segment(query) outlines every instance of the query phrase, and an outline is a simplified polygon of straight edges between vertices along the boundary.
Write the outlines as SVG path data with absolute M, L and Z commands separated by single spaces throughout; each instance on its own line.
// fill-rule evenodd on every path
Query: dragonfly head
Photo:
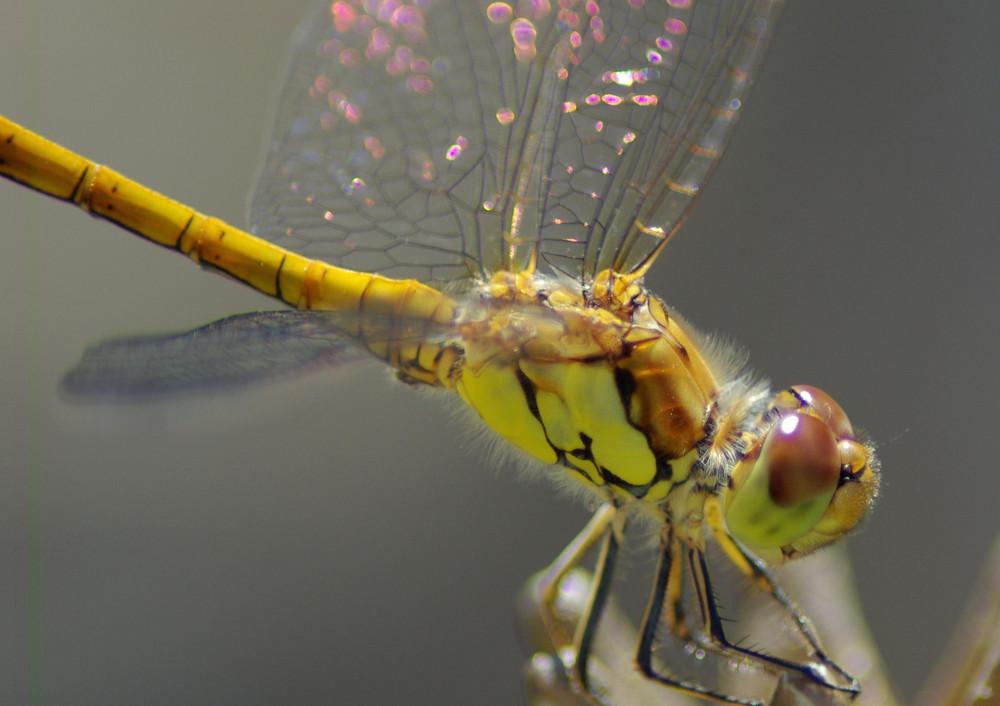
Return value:
M 775 396 L 765 417 L 770 423 L 734 468 L 724 506 L 727 525 L 734 537 L 769 560 L 783 561 L 807 554 L 843 536 L 858 525 L 877 495 L 879 467 L 872 447 L 857 440 L 850 422 L 841 407 L 827 394 L 811 386 L 794 386 Z

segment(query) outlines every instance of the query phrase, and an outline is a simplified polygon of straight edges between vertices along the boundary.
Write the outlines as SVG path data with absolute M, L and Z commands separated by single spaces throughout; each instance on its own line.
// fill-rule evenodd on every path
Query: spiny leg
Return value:
M 767 661 L 804 674 L 815 681 L 832 689 L 855 695 L 860 693 L 860 686 L 855 679 L 827 656 L 823 650 L 809 620 L 781 588 L 764 565 L 735 542 L 725 528 L 717 496 L 706 500 L 706 519 L 718 544 L 733 564 L 762 590 L 779 604 L 786 613 L 800 635 L 807 644 L 814 658 L 826 668 L 842 676 L 847 683 L 843 685 L 832 684 L 812 665 L 787 662 L 768 657 L 763 657 Z M 729 645 L 732 649 L 755 656 L 751 651 Z
M 720 702 L 745 706 L 764 706 L 762 701 L 741 698 L 721 693 L 695 683 L 667 676 L 656 671 L 652 661 L 653 647 L 656 641 L 664 606 L 665 598 L 669 604 L 666 623 L 682 639 L 687 639 L 689 634 L 683 621 L 680 603 L 682 593 L 683 573 L 682 567 L 683 543 L 672 524 L 668 524 L 662 534 L 654 584 L 640 628 L 640 641 L 637 649 L 636 664 L 642 674 L 648 678 L 683 692 Z

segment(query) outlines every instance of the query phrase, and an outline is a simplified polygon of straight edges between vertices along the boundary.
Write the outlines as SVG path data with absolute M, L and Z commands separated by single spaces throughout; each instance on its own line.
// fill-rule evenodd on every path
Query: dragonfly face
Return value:
M 571 551 L 554 562 L 541 589 L 548 611 L 556 588 L 592 545 L 604 542 L 594 603 L 573 637 L 549 620 L 555 647 L 572 649 L 570 669 L 580 691 L 601 700 L 601 685 L 588 677 L 588 655 L 618 548 L 633 510 L 661 523 L 660 567 L 638 648 L 638 666 L 649 678 L 695 695 L 737 703 L 755 701 L 663 672 L 651 658 L 661 623 L 719 659 L 804 675 L 832 693 L 856 694 L 857 684 L 824 654 L 808 624 L 739 541 L 781 561 L 805 553 L 848 532 L 863 516 L 877 490 L 877 464 L 836 403 L 815 388 L 795 387 L 773 397 L 690 328 L 642 285 L 642 277 L 671 237 L 718 163 L 768 43 L 781 3 L 692 1 L 323 3 L 296 34 L 294 53 L 250 214 L 256 241 L 219 222 L 161 202 L 113 172 L 91 165 L 44 174 L 30 137 L 9 128 L 2 160 L 11 176 L 67 199 L 309 312 L 251 314 L 218 322 L 188 335 L 117 342 L 91 349 L 67 382 L 79 394 L 168 391 L 179 386 L 225 385 L 366 350 L 395 367 L 403 379 L 453 390 L 504 438 L 605 504 Z M 716 610 L 703 556 L 706 528 L 728 557 L 791 614 L 809 658 L 801 663 L 765 655 L 728 643 Z M 701 599 L 701 626 L 692 629 L 680 617 L 679 596 L 686 571 Z

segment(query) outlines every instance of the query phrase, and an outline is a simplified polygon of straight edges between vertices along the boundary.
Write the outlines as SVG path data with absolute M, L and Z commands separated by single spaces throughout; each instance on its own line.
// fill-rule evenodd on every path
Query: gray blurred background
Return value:
M 513 601 L 522 580 L 550 560 L 585 522 L 586 512 L 542 485 L 525 483 L 486 466 L 483 453 L 429 399 L 388 383 L 383 370 L 362 366 L 216 399 L 127 407 L 67 405 L 56 397 L 57 382 L 88 344 L 127 334 L 185 330 L 232 313 L 274 307 L 270 300 L 69 208 L 5 182 L 0 184 L 0 391 L 0 704 L 24 703 L 34 682 L 45 704 L 519 703 L 521 654 L 513 628 Z M 894 676 L 909 701 L 942 650 L 1000 522 L 997 461 L 1000 181 L 1000 4 L 847 0 L 835 3 L 791 2 L 737 136 L 713 183 L 650 277 L 652 287 L 702 329 L 724 332 L 750 349 L 752 364 L 779 384 L 806 382 L 825 388 L 883 445 L 884 492 L 869 526 L 851 541 L 864 608 Z M 309 0 L 15 2 L 0 23 L 0 112 L 173 197 L 239 225 L 285 44 Z M 40 637 L 39 675 L 25 671 Z

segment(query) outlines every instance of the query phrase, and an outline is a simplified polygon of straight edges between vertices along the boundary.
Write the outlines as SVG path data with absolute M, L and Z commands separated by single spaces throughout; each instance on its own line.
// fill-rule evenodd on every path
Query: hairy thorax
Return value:
M 460 314 L 455 335 L 449 345 L 460 352 L 447 375 L 447 383 L 502 437 L 541 461 L 566 468 L 575 478 L 620 505 L 636 499 L 655 506 L 663 502 L 671 488 L 688 479 L 707 450 L 717 423 L 718 382 L 684 326 L 666 310 L 662 302 L 634 281 L 604 273 L 587 290 L 553 278 L 525 274 L 497 273 Z

